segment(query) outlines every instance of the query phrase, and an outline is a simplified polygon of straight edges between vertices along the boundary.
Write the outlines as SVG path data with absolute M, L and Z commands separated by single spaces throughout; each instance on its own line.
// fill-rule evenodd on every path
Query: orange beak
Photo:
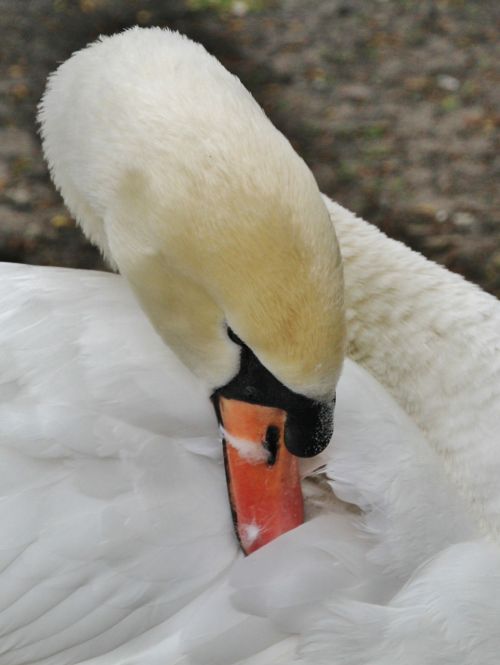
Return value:
M 284 443 L 284 429 L 287 416 L 286 412 L 279 408 L 263 406 L 220 396 L 218 406 L 223 432 L 224 455 L 229 496 L 236 532 L 245 554 L 249 554 L 280 535 L 304 522 L 303 500 L 297 458 L 288 452 Z

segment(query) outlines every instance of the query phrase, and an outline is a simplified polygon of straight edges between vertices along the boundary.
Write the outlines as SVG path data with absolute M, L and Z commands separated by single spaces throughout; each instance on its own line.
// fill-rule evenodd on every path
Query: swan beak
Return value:
M 218 407 L 223 439 L 225 465 L 228 491 L 236 533 L 245 554 L 250 554 L 278 536 L 302 524 L 304 520 L 303 500 L 299 472 L 298 459 L 287 450 L 283 441 L 287 414 L 283 409 L 259 405 L 219 396 Z

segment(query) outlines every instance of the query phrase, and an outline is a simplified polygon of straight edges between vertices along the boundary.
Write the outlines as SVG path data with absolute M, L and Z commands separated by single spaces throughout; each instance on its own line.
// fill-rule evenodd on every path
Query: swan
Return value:
M 1 448 L 0 649 L 2 665 L 41 664 L 283 665 L 288 663 L 493 664 L 500 649 L 500 571 L 498 479 L 500 364 L 500 309 L 497 300 L 397 243 L 320 194 L 309 171 L 239 83 L 198 45 L 175 33 L 158 29 L 136 29 L 102 40 L 73 56 L 52 78 L 40 110 L 44 148 L 55 183 L 84 230 L 123 276 L 2 264 L 1 269 Z M 273 506 L 300 475 L 307 522 L 290 530 L 281 517 L 264 548 L 259 524 L 245 530 L 246 499 L 236 505 L 238 538 L 251 555 L 244 558 L 233 535 L 219 428 L 228 449 L 241 455 L 250 471 L 267 460 L 251 459 L 258 447 L 238 430 L 241 411 L 223 414 L 209 400 L 231 400 L 236 393 L 219 391 L 241 374 L 244 356 L 256 375 L 286 388 L 264 428 L 278 421 L 280 455 L 288 441 L 293 453 L 320 453 L 298 464 L 290 452 L 284 483 L 272 483 Z M 316 430 L 310 440 L 298 424 L 287 433 L 279 414 L 294 407 Z M 332 445 L 325 447 L 335 395 L 335 427 Z

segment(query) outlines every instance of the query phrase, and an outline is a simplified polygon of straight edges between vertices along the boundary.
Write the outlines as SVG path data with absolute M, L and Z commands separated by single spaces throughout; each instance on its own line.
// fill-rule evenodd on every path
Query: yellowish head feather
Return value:
M 316 184 L 307 166 L 295 153 L 286 139 L 275 129 L 243 86 L 200 46 L 174 33 L 157 29 L 135 29 L 104 40 L 76 54 L 53 75 L 40 112 L 45 151 L 55 181 L 86 233 L 98 244 L 129 281 L 157 330 L 185 363 L 214 387 L 225 384 L 238 370 L 239 349 L 225 334 L 228 324 L 277 378 L 294 391 L 320 399 L 332 397 L 343 359 L 345 338 L 342 267 L 335 233 Z

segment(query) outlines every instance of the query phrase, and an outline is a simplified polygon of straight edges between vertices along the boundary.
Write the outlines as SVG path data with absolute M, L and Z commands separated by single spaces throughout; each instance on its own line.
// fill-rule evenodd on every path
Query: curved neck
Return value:
M 349 355 L 365 367 L 385 386 L 425 433 L 429 441 L 443 458 L 449 474 L 468 499 L 488 532 L 499 534 L 500 476 L 500 304 L 496 299 L 460 277 L 427 260 L 401 243 L 390 239 L 373 226 L 359 219 L 341 207 L 327 200 L 327 205 L 338 236 L 344 261 Z

